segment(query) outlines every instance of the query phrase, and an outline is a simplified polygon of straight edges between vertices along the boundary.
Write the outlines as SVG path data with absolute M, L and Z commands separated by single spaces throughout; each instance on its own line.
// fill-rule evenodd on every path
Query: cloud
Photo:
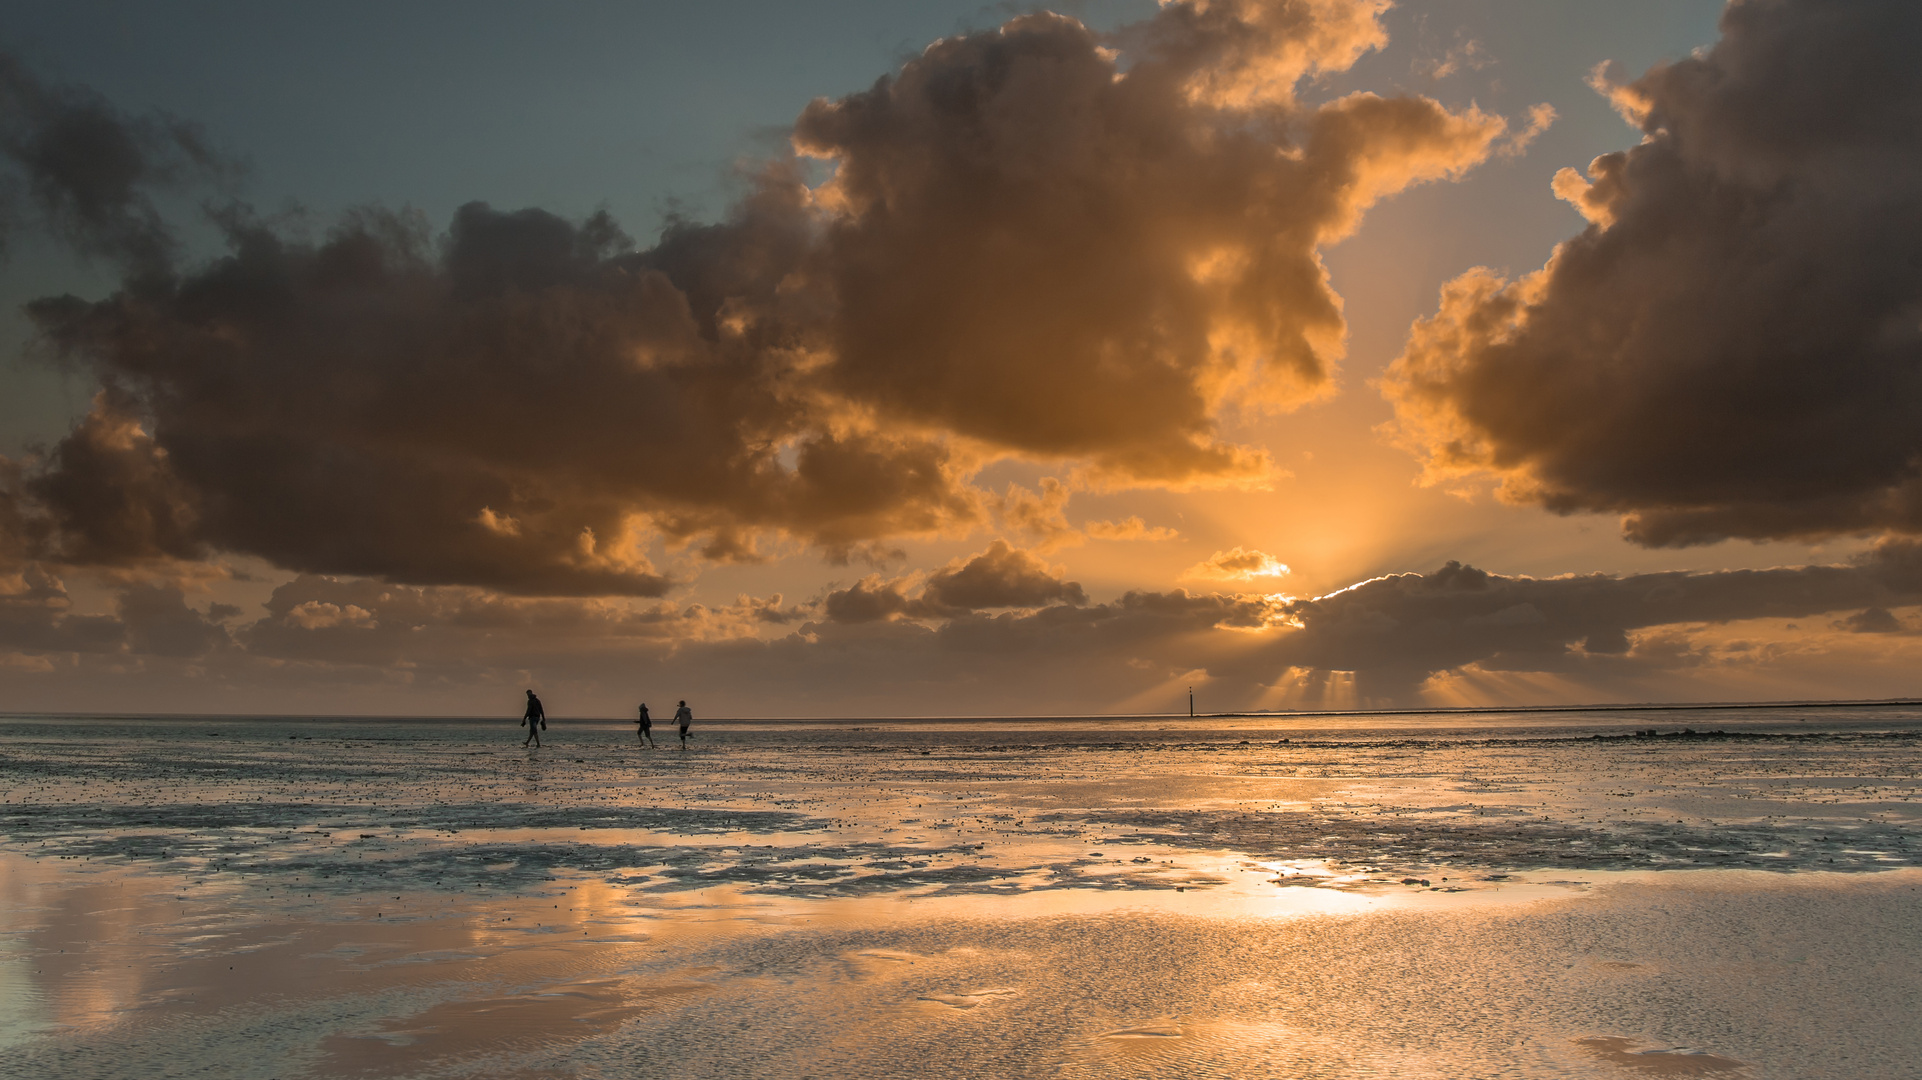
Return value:
M 1297 85 L 1306 77 L 1347 69 L 1363 55 L 1386 44 L 1387 37 L 1378 19 L 1390 6 L 1389 0 L 1197 0 L 1166 4 L 1158 19 L 1123 31 L 1123 37 L 1149 38 L 1152 50 L 1166 58 L 1188 97 L 1211 106 L 1241 109 L 1256 106 L 1293 104 Z
M 1626 85 L 1599 70 L 1594 81 L 1645 135 L 1640 145 L 1595 159 L 1585 177 L 1564 169 L 1553 186 L 1591 222 L 1535 273 L 1513 282 L 1479 268 L 1445 286 L 1437 315 L 1417 323 L 1382 387 L 1397 407 L 1397 438 L 1426 461 L 1430 481 L 1482 472 L 1502 478 L 1504 496 L 1562 512 L 1622 513 L 1627 538 L 1647 546 L 1680 546 L 1731 538 L 1804 538 L 1876 530 L 1922 532 L 1922 429 L 1914 403 L 1922 396 L 1922 200 L 1922 145 L 1914 137 L 1922 110 L 1922 10 L 1910 5 L 1738 0 L 1723 12 L 1720 40 L 1708 51 L 1656 67 Z
M 1836 621 L 1832 625 L 1837 629 L 1853 633 L 1898 633 L 1905 629 L 1903 623 L 1886 609 L 1879 607 L 1871 607 Z
M 1086 535 L 1094 539 L 1157 541 L 1177 538 L 1180 534 L 1176 529 L 1160 526 L 1151 527 L 1137 514 L 1118 521 L 1099 520 L 1087 522 L 1084 528 Z
M 139 584 L 123 589 L 116 600 L 117 614 L 127 629 L 130 652 L 143 655 L 177 658 L 202 657 L 229 644 L 229 634 L 212 615 L 195 610 L 186 605 L 184 591 L 177 587 L 154 584 Z
M 220 619 L 239 613 L 231 606 L 217 605 L 205 613 L 189 607 L 179 584 L 157 579 L 121 583 L 112 593 L 112 614 L 77 613 L 65 583 L 40 564 L 28 563 L 9 576 L 0 576 L 0 650 L 35 656 L 77 654 L 194 659 L 231 647 L 232 641 Z
M 1497 63 L 1494 58 L 1479 40 L 1463 37 L 1458 30 L 1455 43 L 1438 59 L 1431 56 L 1418 59 L 1413 66 L 1415 73 L 1438 81 L 1463 71 L 1481 71 Z
M 846 624 L 864 623 L 904 616 L 916 619 L 942 619 L 984 609 L 1037 608 L 1053 604 L 1084 605 L 1089 600 L 1080 583 L 1064 580 L 1057 571 L 1029 552 L 1011 547 L 1003 540 L 996 540 L 981 554 L 951 562 L 948 566 L 925 577 L 913 575 L 889 581 L 873 574 L 849 588 L 830 592 L 821 603 L 821 610 L 831 622 Z M 918 583 L 921 591 L 911 599 L 908 594 Z
M 152 197 L 156 194 L 232 177 L 237 167 L 214 150 L 199 127 L 161 113 L 131 117 L 84 88 L 50 86 L 33 77 L 15 57 L 0 53 L 0 183 L 25 186 L 28 207 L 0 203 L 0 252 L 10 230 L 28 222 L 46 228 L 88 255 L 111 259 L 137 279 L 163 275 L 169 270 L 177 244 Z
M 1190 568 L 1182 574 L 1182 578 L 1248 581 L 1263 577 L 1280 577 L 1290 573 L 1290 568 L 1274 557 L 1258 550 L 1237 547 L 1227 551 L 1217 551 L 1214 555 Z
M 887 582 L 873 574 L 849 588 L 830 592 L 821 605 L 823 613 L 830 622 L 845 624 L 855 624 L 883 620 L 902 615 L 933 615 L 930 609 L 907 598 L 903 588 L 906 582 Z
M 400 214 L 362 213 L 319 243 L 297 242 L 245 221 L 234 225 L 234 252 L 161 294 L 124 294 L 96 303 L 58 297 L 31 306 L 44 337 L 107 384 L 90 415 L 24 483 L 43 515 L 41 554 L 77 563 L 112 563 L 230 551 L 259 555 L 284 568 L 425 583 L 471 583 L 519 593 L 660 595 L 669 585 L 644 554 L 650 535 L 706 535 L 709 558 L 752 558 L 743 530 L 781 527 L 827 545 L 973 520 L 974 497 L 958 490 L 948 450 L 931 440 L 821 426 L 773 356 L 731 330 L 705 337 L 683 291 L 659 267 L 674 268 L 698 292 L 702 258 L 726 238 L 674 232 L 644 257 L 620 255 L 618 234 L 603 217 L 573 224 L 535 210 L 501 214 L 475 203 L 462 209 L 438 251 L 419 222 Z M 772 265 L 773 280 L 734 281 L 730 312 L 772 298 L 784 268 Z
M 114 616 L 72 614 L 72 601 L 63 581 L 39 565 L 29 564 L 11 574 L 0 576 L 0 649 L 20 654 L 68 653 L 72 652 L 105 653 L 119 651 L 127 641 L 127 627 Z
M 1766 618 L 1798 618 L 1852 608 L 1880 608 L 1922 602 L 1921 548 L 1909 542 L 1886 543 L 1852 564 L 1700 573 L 1668 572 L 1619 576 L 1596 574 L 1541 579 L 1493 574 L 1453 562 L 1430 574 L 1402 574 L 1373 579 L 1323 597 L 1289 602 L 1281 613 L 1302 629 L 1276 647 L 1276 659 L 1287 666 L 1356 672 L 1364 699 L 1409 704 L 1429 677 L 1473 665 L 1490 670 L 1567 671 L 1595 660 L 1632 656 L 1645 661 L 1678 639 L 1673 635 L 1637 635 L 1655 628 Z
M 1057 572 L 1028 552 L 1011 548 L 1005 541 L 997 540 L 984 552 L 960 564 L 951 566 L 930 576 L 923 597 L 944 609 L 964 610 L 1041 607 L 1052 603 L 1085 604 L 1088 598 L 1079 583 L 1061 580 Z
M 1208 709 L 1594 701 L 1896 695 L 1913 692 L 1916 635 L 1901 632 L 1922 600 L 1922 542 L 1887 542 L 1849 564 L 1764 570 L 1529 578 L 1450 563 L 1430 573 L 1387 575 L 1317 598 L 1137 590 L 1097 603 L 1030 554 L 1000 543 L 927 577 L 871 578 L 803 605 L 746 597 L 720 608 L 624 598 L 517 598 L 466 586 L 419 587 L 309 575 L 281 584 L 250 617 L 219 606 L 188 608 L 180 586 L 160 580 L 116 586 L 109 614 L 79 614 L 61 582 L 37 566 L 0 582 L 0 681 L 20 707 L 133 707 L 162 689 L 182 707 L 272 708 L 288 691 L 324 696 L 324 711 L 394 712 L 405 707 L 430 711 L 508 709 L 526 684 L 553 691 L 571 714 L 623 715 L 651 696 L 702 697 L 734 715 L 986 714 L 1174 709 L 1191 683 Z M 1832 612 L 1833 627 L 1784 628 Z
M 707 561 L 756 562 L 773 541 L 799 540 L 843 562 L 902 536 L 962 533 L 982 522 L 996 499 L 971 482 L 985 464 L 1009 457 L 1061 464 L 1087 484 L 1186 486 L 1259 483 L 1273 473 L 1263 452 L 1222 441 L 1215 416 L 1223 407 L 1288 408 L 1329 391 L 1345 328 L 1318 256 L 1374 202 L 1414 183 L 1454 176 L 1489 156 L 1507 123 L 1421 98 L 1355 94 L 1318 104 L 1297 99 L 1297 83 L 1347 66 L 1383 40 L 1374 0 L 1182 1 L 1108 37 L 1060 15 L 1023 15 L 994 30 L 942 39 L 865 91 L 808 105 L 793 126 L 794 157 L 767 161 L 720 223 L 671 220 L 651 246 L 638 248 L 605 214 L 574 222 L 540 210 L 462 206 L 439 236 L 416 214 L 362 209 L 317 238 L 230 205 L 217 213 L 229 253 L 202 266 L 175 265 L 146 189 L 213 161 L 191 128 L 118 116 L 90 96 L 59 99 L 116 131 L 125 162 L 117 181 L 60 178 L 42 203 L 97 235 L 147 235 L 146 271 L 109 298 L 44 297 L 28 309 L 47 352 L 93 375 L 101 391 L 89 416 L 45 455 L 10 465 L 11 544 L 44 559 L 93 566 L 244 553 L 296 572 L 485 587 L 515 594 L 660 596 L 673 585 L 647 553 L 688 543 Z M 38 91 L 12 66 L 17 162 L 32 162 Z M 832 177 L 810 188 L 804 157 L 828 162 Z M 1045 489 L 1031 527 L 1052 528 Z
M 1120 521 L 1088 520 L 1078 529 L 1067 521 L 1065 509 L 1073 494 L 1070 488 L 1055 477 L 1042 477 L 1035 492 L 1018 484 L 1010 483 L 1003 494 L 991 500 L 1003 528 L 1033 537 L 1035 549 L 1044 552 L 1085 543 L 1088 539 L 1157 541 L 1178 537 L 1178 531 L 1164 527 L 1149 527 L 1139 515 L 1133 515 Z
M 1322 278 L 1316 246 L 1345 233 L 1369 202 L 1415 182 L 1450 175 L 1484 158 L 1504 122 L 1478 113 L 1451 114 L 1429 99 L 1356 95 L 1311 108 L 1292 103 L 1292 86 L 1307 72 L 1345 66 L 1379 41 L 1378 3 L 1176 3 L 1119 36 L 1133 61 L 1125 68 L 1098 35 L 1074 20 L 1049 14 L 1019 17 L 997 30 L 942 40 L 868 91 L 811 105 L 795 124 L 795 147 L 836 166 L 817 198 L 829 209 L 825 267 L 839 302 L 830 375 L 842 393 L 877 408 L 1030 456 L 1089 460 L 1100 472 L 1133 481 L 1251 480 L 1269 468 L 1259 454 L 1215 440 L 1212 411 L 1228 397 L 1291 406 L 1322 392 L 1341 347 L 1339 303 Z
M 1056 477 L 1042 477 L 1038 484 L 1039 491 L 1033 491 L 1018 484 L 1010 483 L 1003 494 L 994 500 L 1002 524 L 1005 528 L 1034 537 L 1043 551 L 1083 543 L 1087 537 L 1069 524 L 1065 516 L 1065 509 L 1073 492 Z

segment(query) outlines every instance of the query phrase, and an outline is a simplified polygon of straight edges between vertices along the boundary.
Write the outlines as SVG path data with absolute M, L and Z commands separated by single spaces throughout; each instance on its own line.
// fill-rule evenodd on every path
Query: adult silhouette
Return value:
M 655 746 L 651 733 L 651 718 L 648 707 L 645 703 L 640 703 L 637 724 L 637 742 L 644 740 L 650 748 Z
M 681 749 L 685 750 L 686 740 L 690 735 L 689 729 L 692 719 L 692 713 L 685 700 L 681 700 L 675 718 L 678 728 Z
M 523 742 L 524 747 L 530 743 L 538 749 L 540 745 L 539 731 L 546 727 L 543 705 L 532 689 L 526 690 L 527 702 L 521 725 L 529 728 L 528 738 Z

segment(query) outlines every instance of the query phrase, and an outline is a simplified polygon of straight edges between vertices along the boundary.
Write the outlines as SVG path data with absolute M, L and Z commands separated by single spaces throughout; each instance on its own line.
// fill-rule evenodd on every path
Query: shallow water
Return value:
M 1517 1076 L 1907 1077 L 1922 1048 L 1911 1017 L 1922 998 L 1920 711 L 1885 708 L 1423 717 L 701 724 L 691 750 L 638 748 L 630 725 L 553 722 L 540 751 L 523 749 L 513 723 L 18 719 L 0 734 L 0 884 L 13 916 L 0 944 L 0 1076 Z

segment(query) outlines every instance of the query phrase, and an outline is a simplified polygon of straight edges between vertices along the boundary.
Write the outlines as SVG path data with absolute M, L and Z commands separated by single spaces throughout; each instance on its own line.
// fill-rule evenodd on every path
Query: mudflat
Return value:
M 1898 1077 L 1922 1056 L 1913 1014 L 1922 1003 L 1922 716 L 1913 708 L 1398 717 L 704 723 L 689 751 L 636 747 L 629 725 L 554 722 L 542 750 L 522 749 L 510 722 L 19 718 L 0 737 L 0 883 L 10 916 L 0 941 L 0 1075 L 96 1077 L 708 1076 Z

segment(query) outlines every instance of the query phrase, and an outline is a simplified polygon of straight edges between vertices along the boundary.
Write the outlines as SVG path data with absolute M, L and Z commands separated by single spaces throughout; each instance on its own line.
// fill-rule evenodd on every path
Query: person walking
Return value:
M 680 740 L 680 746 L 683 751 L 686 747 L 686 741 L 690 733 L 689 729 L 692 721 L 692 713 L 685 700 L 681 700 L 675 716 Z
M 540 747 L 539 731 L 546 727 L 543 705 L 532 689 L 526 690 L 527 702 L 521 725 L 529 728 L 528 738 L 523 742 L 524 747 L 531 743 L 536 749 Z
M 642 702 L 639 706 L 639 713 L 637 723 L 637 742 L 644 741 L 651 748 L 656 747 L 651 735 L 651 719 L 648 706 Z

